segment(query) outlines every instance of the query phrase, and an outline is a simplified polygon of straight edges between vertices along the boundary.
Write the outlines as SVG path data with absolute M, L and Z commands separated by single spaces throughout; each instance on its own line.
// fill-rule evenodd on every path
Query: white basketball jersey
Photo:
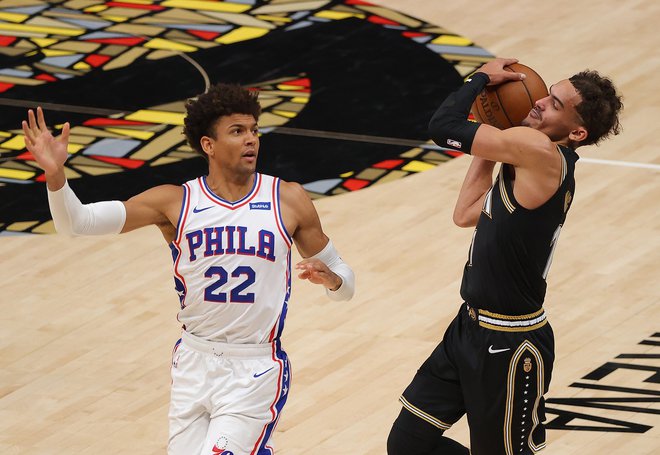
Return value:
M 267 343 L 279 337 L 283 328 L 290 291 L 290 253 L 292 241 L 283 224 L 279 202 L 280 179 L 255 172 L 254 186 L 247 196 L 236 202 L 229 202 L 214 194 L 207 184 L 205 176 L 184 183 L 184 198 L 177 228 L 176 238 L 170 245 L 173 254 L 175 286 L 182 306 L 178 318 L 187 332 L 207 340 L 229 343 Z

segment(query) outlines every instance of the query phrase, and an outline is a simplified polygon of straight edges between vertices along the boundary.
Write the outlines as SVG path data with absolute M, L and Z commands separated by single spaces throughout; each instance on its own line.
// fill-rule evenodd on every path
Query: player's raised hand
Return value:
M 489 85 L 498 85 L 508 81 L 519 81 L 525 79 L 525 74 L 521 73 L 504 70 L 504 67 L 518 62 L 518 60 L 513 58 L 496 58 L 483 65 L 476 71 L 482 72 L 488 75 L 490 79 Z
M 342 279 L 328 268 L 327 265 L 318 259 L 314 258 L 307 258 L 296 264 L 295 269 L 302 271 L 298 274 L 298 278 L 308 280 L 315 284 L 320 284 L 331 290 L 336 290 L 342 285 Z
M 28 112 L 28 120 L 22 122 L 22 127 L 25 137 L 25 144 L 28 150 L 34 157 L 38 164 L 45 172 L 47 178 L 57 174 L 63 170 L 63 166 L 68 157 L 67 147 L 68 145 L 70 127 L 68 122 L 64 124 L 61 134 L 57 137 L 53 137 L 46 124 L 42 108 L 38 106 L 36 116 L 31 108 Z

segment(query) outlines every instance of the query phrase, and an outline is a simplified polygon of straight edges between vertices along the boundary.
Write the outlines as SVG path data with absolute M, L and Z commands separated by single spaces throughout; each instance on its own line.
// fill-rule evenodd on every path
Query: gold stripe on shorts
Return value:
M 526 340 L 517 348 L 510 361 L 509 370 L 507 380 L 507 394 L 505 410 L 504 427 L 504 446 L 506 455 L 515 455 L 523 448 L 517 445 L 526 442 L 530 449 L 535 453 L 545 448 L 547 442 L 543 441 L 536 445 L 533 440 L 532 436 L 536 427 L 539 425 L 538 407 L 544 392 L 544 363 L 540 352 L 530 341 Z M 531 412 L 532 422 L 531 428 L 525 432 L 523 441 L 511 434 L 512 421 L 514 412 L 514 401 L 516 374 L 519 362 L 524 355 L 530 357 L 525 362 L 531 361 L 531 357 L 535 359 L 536 369 L 532 372 L 531 366 L 529 370 L 525 367 L 525 373 L 532 376 L 532 380 L 535 382 L 537 394 L 534 398 L 533 405 Z
M 406 409 L 413 414 L 429 423 L 434 426 L 440 429 L 444 430 L 448 430 L 452 425 L 444 422 L 428 414 L 416 407 L 411 404 L 402 396 L 398 399 Z

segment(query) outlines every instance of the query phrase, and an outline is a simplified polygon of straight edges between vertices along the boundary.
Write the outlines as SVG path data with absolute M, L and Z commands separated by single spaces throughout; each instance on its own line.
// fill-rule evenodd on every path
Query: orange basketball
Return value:
M 495 86 L 487 86 L 479 95 L 471 107 L 471 111 L 477 121 L 491 125 L 500 129 L 505 129 L 515 126 L 519 126 L 533 107 L 536 101 L 548 95 L 548 90 L 544 81 L 535 71 L 528 67 L 519 63 L 515 63 L 504 68 L 507 71 L 523 73 L 527 76 L 523 81 L 511 81 Z

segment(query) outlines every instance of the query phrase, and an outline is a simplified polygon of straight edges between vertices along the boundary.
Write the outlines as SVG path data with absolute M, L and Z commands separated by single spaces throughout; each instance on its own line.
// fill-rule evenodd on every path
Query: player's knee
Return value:
M 435 449 L 430 455 L 470 455 L 470 450 L 458 442 L 452 439 L 446 437 L 442 437 Z
M 435 448 L 442 437 L 443 431 L 430 425 L 426 422 L 413 415 L 403 408 L 393 425 L 387 440 L 387 451 L 388 455 L 424 455 L 434 453 Z
M 416 436 L 413 435 L 400 428 L 395 425 L 392 428 L 388 437 L 387 444 L 387 455 L 418 455 L 428 453 L 428 451 L 421 451 L 423 447 L 418 447 L 419 441 Z

